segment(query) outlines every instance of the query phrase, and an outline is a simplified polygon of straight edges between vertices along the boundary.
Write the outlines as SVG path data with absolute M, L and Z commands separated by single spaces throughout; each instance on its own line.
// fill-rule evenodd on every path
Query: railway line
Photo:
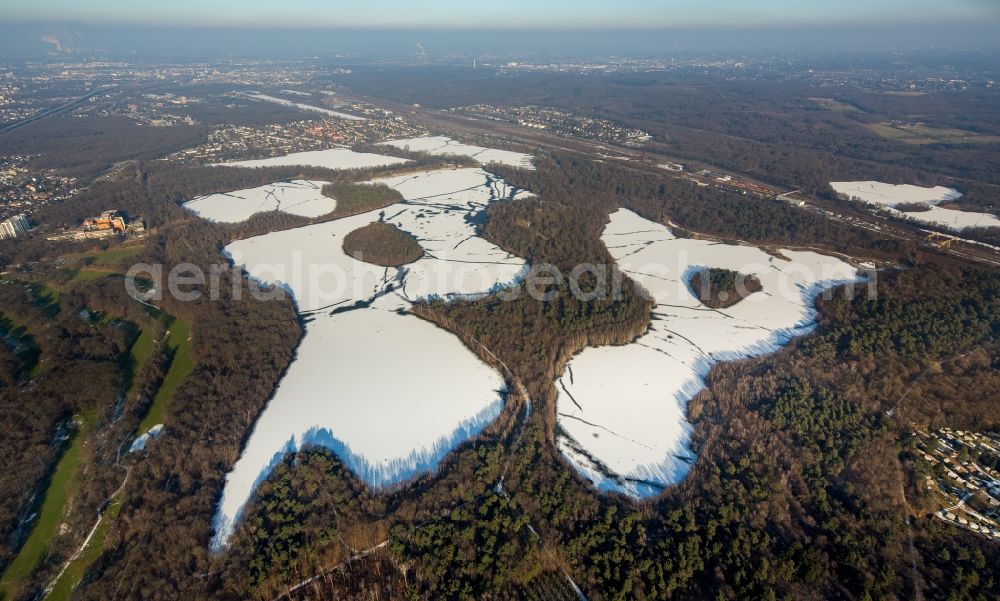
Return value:
M 29 124 L 67 111 L 78 106 L 87 100 L 99 94 L 106 92 L 107 88 L 101 88 L 83 96 L 55 107 L 43 111 L 30 117 L 0 127 L 0 134 L 8 132 Z
M 1000 249 L 951 234 L 937 234 L 948 238 L 948 244 L 937 244 L 925 224 L 920 226 L 874 213 L 839 202 L 819 198 L 799 191 L 783 192 L 782 187 L 703 163 L 689 161 L 647 150 L 576 138 L 569 138 L 541 130 L 452 112 L 424 109 L 365 97 L 363 100 L 405 114 L 415 122 L 432 130 L 459 137 L 478 136 L 500 137 L 512 142 L 557 152 L 578 153 L 619 161 L 636 170 L 671 178 L 731 189 L 734 181 L 748 184 L 747 189 L 752 191 L 755 187 L 775 191 L 773 196 L 743 192 L 760 199 L 769 198 L 789 201 L 792 194 L 802 210 L 812 210 L 831 220 L 867 230 L 876 235 L 914 242 L 928 250 L 963 260 L 981 263 L 994 267 L 1000 267 Z M 691 167 L 710 170 L 714 175 L 729 176 L 732 180 L 720 181 L 713 177 L 704 177 L 690 172 Z M 665 163 L 684 164 L 690 168 L 685 171 L 673 171 L 659 166 Z

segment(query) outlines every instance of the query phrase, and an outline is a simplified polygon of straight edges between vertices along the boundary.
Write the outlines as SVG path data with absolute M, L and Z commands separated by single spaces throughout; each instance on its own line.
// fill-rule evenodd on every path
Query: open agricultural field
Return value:
M 934 127 L 917 123 L 908 124 L 900 123 L 878 123 L 865 125 L 868 129 L 885 139 L 899 141 L 914 145 L 937 144 L 950 144 L 954 145 L 969 144 L 991 144 L 1000 143 L 1000 136 L 983 134 L 958 129 Z
M 863 113 L 863 111 L 855 106 L 854 105 L 831 98 L 811 98 L 809 99 L 821 107 L 828 110 L 847 113 Z

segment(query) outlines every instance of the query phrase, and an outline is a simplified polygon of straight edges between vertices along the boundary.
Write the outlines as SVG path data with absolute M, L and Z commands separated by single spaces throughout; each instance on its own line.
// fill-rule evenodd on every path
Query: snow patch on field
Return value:
M 730 245 L 711 241 L 676 238 L 667 227 L 649 221 L 626 209 L 613 213 L 601 239 L 623 271 L 650 291 L 656 302 L 649 331 L 634 342 L 625 346 L 587 348 L 569 362 L 565 373 L 557 380 L 558 445 L 572 464 L 600 488 L 636 496 L 650 496 L 685 477 L 694 459 L 689 444 L 691 426 L 686 419 L 686 402 L 704 386 L 703 379 L 714 364 L 773 352 L 794 337 L 812 330 L 815 318 L 814 299 L 821 291 L 837 284 L 856 281 L 860 275 L 854 267 L 836 258 L 810 252 L 780 250 L 786 260 L 752 246 Z M 723 267 L 756 276 L 764 288 L 731 307 L 714 311 L 697 300 L 687 283 L 694 270 L 706 267 Z
M 332 212 L 336 207 L 336 200 L 322 194 L 321 189 L 329 182 L 309 180 L 291 180 L 227 193 L 213 194 L 197 197 L 185 203 L 184 208 L 205 219 L 216 222 L 233 223 L 245 221 L 255 214 L 263 212 L 278 211 L 305 217 L 318 217 Z
M 294 360 L 256 424 L 237 463 L 229 473 L 215 519 L 214 549 L 224 547 L 242 510 L 256 488 L 286 453 L 311 445 L 328 447 L 371 486 L 384 487 L 434 469 L 447 452 L 485 427 L 503 409 L 503 378 L 469 351 L 457 337 L 404 311 L 418 298 L 482 295 L 522 276 L 527 264 L 476 235 L 474 217 L 495 200 L 514 198 L 526 194 L 479 168 L 422 172 L 377 180 L 399 191 L 407 200 L 369 213 L 233 242 L 224 251 L 256 281 L 280 286 L 291 292 L 306 322 L 305 333 Z M 355 260 L 342 252 L 343 237 L 357 228 L 380 219 L 414 235 L 426 252 L 420 260 L 400 268 L 386 268 Z
M 378 167 L 406 163 L 407 159 L 370 153 L 361 153 L 345 148 L 335 148 L 323 150 L 299 152 L 281 156 L 262 159 L 247 160 L 216 164 L 213 166 L 242 167 L 246 168 L 292 166 L 305 166 L 341 170 Z
M 958 191 L 943 186 L 923 187 L 907 184 L 896 185 L 875 181 L 856 181 L 854 182 L 830 182 L 831 186 L 837 193 L 852 199 L 884 207 L 891 212 L 925 223 L 947 227 L 956 230 L 972 227 L 1000 227 L 1000 219 L 990 213 L 973 212 L 937 207 L 940 203 L 957 199 L 962 196 Z M 900 211 L 894 207 L 902 203 L 925 203 L 931 207 L 930 211 L 910 212 Z
M 426 152 L 433 155 L 455 155 L 471 157 L 483 165 L 493 162 L 520 168 L 533 169 L 532 161 L 533 157 L 527 154 L 516 152 L 489 148 L 461 143 L 445 136 L 429 136 L 387 141 L 382 144 L 414 152 Z
M 164 424 L 157 424 L 149 428 L 149 430 L 135 439 L 129 449 L 128 453 L 143 451 L 151 440 L 159 437 L 162 433 L 164 429 Z

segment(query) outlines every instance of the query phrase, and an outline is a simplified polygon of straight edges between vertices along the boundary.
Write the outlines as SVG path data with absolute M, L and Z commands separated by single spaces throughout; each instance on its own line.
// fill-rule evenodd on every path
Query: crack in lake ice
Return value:
M 674 237 L 669 229 L 623 209 L 613 213 L 601 237 L 621 270 L 649 290 L 656 302 L 648 331 L 630 345 L 587 348 L 570 360 L 565 369 L 570 378 L 559 378 L 557 442 L 567 461 L 599 488 L 635 496 L 654 495 L 686 475 L 693 460 L 689 445 L 691 427 L 685 416 L 687 403 L 704 385 L 704 378 L 715 363 L 749 357 L 774 351 L 795 336 L 808 332 L 815 324 L 814 296 L 829 287 L 859 280 L 858 270 L 839 259 L 812 252 L 780 251 L 790 258 L 783 269 L 773 264 L 774 257 L 756 247 Z M 764 294 L 754 293 L 724 311 L 702 305 L 683 277 L 694 267 L 724 267 L 757 276 L 764 288 Z M 598 429 L 615 433 L 615 437 L 593 437 Z
M 296 356 L 258 420 L 229 475 L 217 509 L 212 548 L 224 547 L 234 525 L 256 487 L 287 453 L 313 444 L 330 448 L 349 468 L 374 487 L 385 487 L 431 470 L 456 444 L 476 434 L 498 415 L 503 405 L 504 381 L 500 374 L 478 359 L 457 337 L 405 311 L 415 301 L 431 298 L 475 298 L 520 280 L 528 268 L 525 261 L 479 238 L 469 214 L 486 208 L 492 201 L 524 197 L 525 193 L 478 169 L 437 170 L 377 180 L 398 190 L 406 200 L 376 211 L 237 241 L 226 247 L 225 252 L 253 278 L 291 291 L 300 315 L 308 319 Z M 393 224 L 414 236 L 425 250 L 423 257 L 403 268 L 389 268 L 363 263 L 345 254 L 335 240 L 380 216 L 391 215 Z M 296 260 L 305 265 L 333 265 L 347 275 L 347 286 L 325 289 L 318 278 L 295 272 Z M 369 290 L 361 295 L 351 290 Z

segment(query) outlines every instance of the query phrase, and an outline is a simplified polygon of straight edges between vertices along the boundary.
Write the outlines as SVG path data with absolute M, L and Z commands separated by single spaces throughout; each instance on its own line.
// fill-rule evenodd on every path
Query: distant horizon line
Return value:
M 78 18 L 52 19 L 36 18 L 4 19 L 4 26 L 89 27 L 145 27 L 161 29 L 256 29 L 322 31 L 411 31 L 476 32 L 489 31 L 610 33 L 674 31 L 752 31 L 757 30 L 858 28 L 867 29 L 904 29 L 910 27 L 972 27 L 978 29 L 996 28 L 1000 33 L 1000 20 L 966 19 L 944 20 L 915 17 L 880 20 L 868 19 L 812 20 L 762 21 L 713 23 L 709 22 L 609 24 L 605 26 L 584 22 L 561 25 L 551 23 L 498 25 L 475 22 L 456 24 L 328 23 L 311 22 L 307 23 L 264 21 L 203 20 L 195 22 L 166 19 L 147 20 L 126 18 L 106 20 Z

